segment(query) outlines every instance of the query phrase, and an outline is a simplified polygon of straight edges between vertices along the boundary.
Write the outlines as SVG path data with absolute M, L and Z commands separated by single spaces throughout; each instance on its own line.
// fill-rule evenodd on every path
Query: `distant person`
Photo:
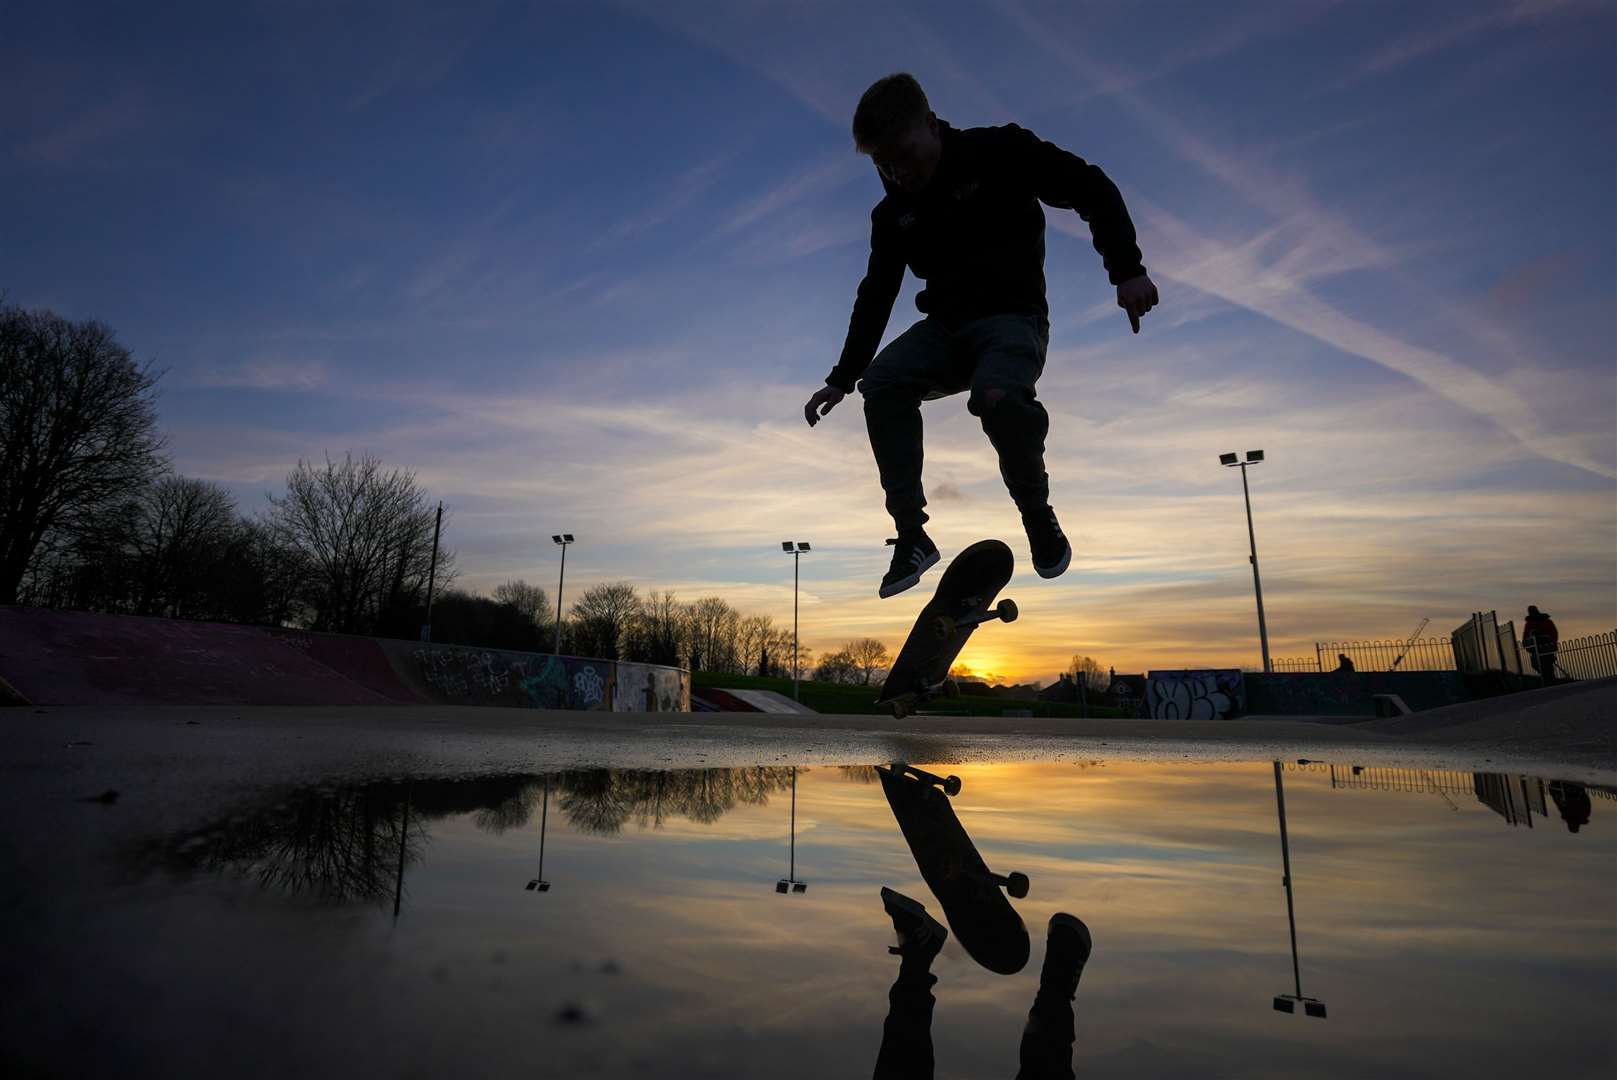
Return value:
M 1158 303 L 1158 291 L 1146 273 L 1132 222 L 1117 188 L 1101 169 L 1015 125 L 956 129 L 935 116 L 917 80 L 903 73 L 887 76 L 866 89 L 851 124 L 857 149 L 875 164 L 886 194 L 872 211 L 871 250 L 840 359 L 804 408 L 812 427 L 858 385 L 888 511 L 897 529 L 892 562 L 878 589 L 884 599 L 912 587 L 941 556 L 925 530 L 921 402 L 970 390 L 967 410 L 978 418 L 997 454 L 1001 476 L 1022 517 L 1036 572 L 1049 579 L 1066 571 L 1073 553 L 1050 504 L 1043 452 L 1049 417 L 1034 390 L 1047 356 L 1049 328 L 1044 272 L 1044 205 L 1076 211 L 1090 226 L 1091 237 L 1135 333 L 1142 317 Z M 924 317 L 876 354 L 907 268 L 926 284 L 915 300 Z
M 1532 663 L 1545 685 L 1553 684 L 1556 658 L 1558 654 L 1558 631 L 1553 619 L 1531 604 L 1527 610 L 1522 633 L 1522 642 L 1529 654 Z
M 1550 795 L 1570 833 L 1577 833 L 1581 826 L 1589 822 L 1592 810 L 1591 801 L 1585 786 L 1581 784 L 1562 781 L 1552 781 L 1548 785 Z
M 1339 663 L 1335 671 L 1339 673 L 1352 673 L 1356 670 L 1353 662 L 1351 658 L 1345 654 L 1338 654 Z
M 873 1075 L 874 1080 L 930 1080 L 935 1075 L 931 1023 L 935 999 L 931 991 L 938 981 L 929 968 L 948 937 L 948 930 L 928 913 L 921 903 L 884 887 L 881 896 L 899 941 L 888 951 L 900 957 L 899 973 L 888 994 L 890 1006 Z M 1070 914 L 1056 913 L 1049 921 L 1046 952 L 1038 987 L 1020 1042 L 1018 1080 L 1073 1079 L 1072 1052 L 1076 1036 L 1073 1003 L 1082 972 L 1091 952 L 1091 935 L 1083 922 Z

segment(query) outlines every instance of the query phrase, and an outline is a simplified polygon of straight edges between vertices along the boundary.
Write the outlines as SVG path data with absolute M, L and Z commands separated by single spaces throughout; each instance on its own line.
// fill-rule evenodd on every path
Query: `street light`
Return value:
M 566 533 L 562 534 L 553 534 L 552 538 L 554 543 L 561 546 L 562 550 L 560 579 L 558 585 L 558 611 L 556 625 L 555 654 L 559 656 L 562 626 L 562 592 L 564 584 L 566 547 L 574 542 L 573 534 Z
M 525 891 L 549 892 L 550 883 L 544 879 L 543 871 L 545 838 L 548 814 L 549 780 L 547 775 L 544 780 L 543 801 L 539 855 L 539 863 L 537 876 L 529 881 L 525 887 Z
M 791 803 L 789 873 L 787 877 L 780 880 L 776 883 L 775 889 L 778 894 L 799 893 L 806 893 L 806 883 L 795 879 L 795 796 L 797 767 L 791 766 Z
M 1289 845 L 1280 761 L 1273 762 L 1283 860 L 1283 883 L 1286 891 L 1294 976 L 1295 994 L 1276 995 L 1273 1000 L 1273 1010 L 1294 1015 L 1296 1004 L 1303 1003 L 1306 1016 L 1321 1019 L 1327 1018 L 1326 1004 L 1318 999 L 1303 996 L 1301 992 L 1300 971 L 1297 948 L 1292 881 L 1289 859 Z
M 794 674 L 794 700 L 800 700 L 798 627 L 798 596 L 799 564 L 801 554 L 810 550 L 810 543 L 800 541 L 789 541 L 781 541 L 782 550 L 794 556 L 794 631 L 793 652 Z
M 1265 673 L 1272 672 L 1256 551 L 1246 470 L 1249 465 L 1255 465 L 1264 462 L 1264 450 L 1248 450 L 1245 461 L 1238 461 L 1234 452 L 1220 454 L 1221 465 L 1228 467 L 1239 467 L 1241 471 L 1249 534 L 1250 557 L 1254 578 L 1263 666 Z

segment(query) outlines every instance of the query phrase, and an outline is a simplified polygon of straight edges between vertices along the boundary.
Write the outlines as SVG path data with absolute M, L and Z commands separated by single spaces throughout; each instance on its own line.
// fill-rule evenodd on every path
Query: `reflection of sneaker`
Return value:
M 929 915 L 921 903 L 883 886 L 881 890 L 882 902 L 893 923 L 898 939 L 898 945 L 889 947 L 889 953 L 901 956 L 905 965 L 913 963 L 928 967 L 941 949 L 948 936 L 947 928 Z
M 1057 912 L 1049 921 L 1046 952 L 1040 977 L 1040 989 L 1060 993 L 1069 1001 L 1074 1000 L 1080 976 L 1091 952 L 1092 943 L 1089 930 L 1083 922 L 1070 914 Z
M 940 557 L 936 546 L 923 530 L 917 529 L 913 532 L 901 533 L 899 537 L 886 541 L 894 550 L 891 566 L 882 580 L 879 592 L 880 598 L 888 598 L 917 584 L 923 572 L 937 563 Z
M 1072 552 L 1069 542 L 1063 533 L 1052 508 L 1046 506 L 1039 510 L 1021 515 L 1029 541 L 1033 565 L 1040 576 L 1049 579 L 1060 575 L 1069 567 Z

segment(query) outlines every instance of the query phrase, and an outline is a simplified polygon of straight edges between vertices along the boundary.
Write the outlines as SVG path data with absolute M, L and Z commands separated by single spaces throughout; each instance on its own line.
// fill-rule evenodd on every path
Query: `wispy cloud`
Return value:
M 1410 30 L 1396 29 L 1394 37 L 1373 51 L 1353 70 L 1332 87 L 1339 89 L 1367 79 L 1383 75 L 1415 61 L 1456 47 L 1484 33 L 1570 16 L 1610 13 L 1610 5 L 1601 0 L 1496 0 L 1458 8 L 1443 7 L 1430 10 L 1436 15 L 1435 23 Z

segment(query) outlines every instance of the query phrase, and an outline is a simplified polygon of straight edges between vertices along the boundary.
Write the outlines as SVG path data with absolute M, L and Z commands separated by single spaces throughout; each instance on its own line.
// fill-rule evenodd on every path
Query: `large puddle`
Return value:
M 1526 776 L 1288 764 L 958 765 L 959 794 L 863 766 L 649 772 L 597 770 L 459 782 L 404 781 L 286 793 L 268 804 L 227 807 L 217 821 L 131 849 L 118 881 L 63 898 L 8 987 L 12 1064 L 57 1075 L 785 1077 L 1066 1075 L 1066 1016 L 1076 1016 L 1071 1067 L 1085 1076 L 1609 1076 L 1617 1058 L 1617 803 L 1609 791 Z M 929 966 L 920 946 L 901 957 L 882 887 L 917 901 L 952 933 Z M 1094 946 L 1070 1005 L 1070 939 L 1041 996 L 1049 917 L 1061 911 L 1083 920 Z M 1027 894 L 1007 902 L 951 830 L 957 819 L 992 873 L 1027 875 Z

